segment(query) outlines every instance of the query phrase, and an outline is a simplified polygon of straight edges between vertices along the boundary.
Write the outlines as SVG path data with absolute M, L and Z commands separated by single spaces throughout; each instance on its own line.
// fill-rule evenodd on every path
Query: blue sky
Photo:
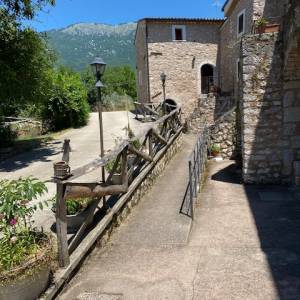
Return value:
M 39 31 L 65 27 L 71 24 L 82 22 L 90 22 L 112 24 L 117 24 L 135 21 L 145 17 L 173 17 L 200 18 L 204 17 L 211 18 L 222 18 L 221 6 L 226 0 L 147 0 L 112 0 L 108 1 L 94 0 L 56 0 L 56 6 L 44 8 L 42 13 L 41 11 L 34 21 L 30 25 Z

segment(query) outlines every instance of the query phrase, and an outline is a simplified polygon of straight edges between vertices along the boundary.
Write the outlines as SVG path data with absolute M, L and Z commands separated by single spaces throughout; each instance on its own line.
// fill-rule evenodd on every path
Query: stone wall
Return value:
M 286 181 L 296 181 L 297 172 L 300 159 L 300 2 L 294 0 L 290 2 L 286 15 L 284 26 L 284 54 L 283 77 L 283 136 L 284 142 L 287 146 L 283 153 L 283 175 Z
M 166 97 L 173 99 L 179 103 L 182 107 L 185 119 L 195 108 L 199 97 L 201 93 L 201 66 L 208 63 L 214 67 L 215 84 L 218 85 L 218 70 L 217 68 L 219 40 L 219 28 L 223 21 L 208 21 L 178 20 L 162 21 L 158 19 L 150 20 L 146 21 L 146 29 L 142 31 L 143 21 L 139 22 L 136 41 L 137 53 L 137 75 L 139 76 L 140 71 L 148 77 L 147 86 L 139 84 L 138 89 L 139 101 L 162 102 L 163 96 L 160 75 L 163 71 L 167 76 L 166 85 Z M 172 25 L 184 25 L 186 29 L 186 40 L 182 41 L 172 41 Z M 144 54 L 144 47 L 141 47 L 143 36 L 147 39 L 147 52 Z M 143 57 L 146 57 L 148 65 L 144 66 Z M 149 97 L 145 94 L 149 88 Z
M 237 34 L 237 19 L 238 15 L 241 11 L 245 9 L 246 20 L 245 21 L 245 32 L 250 33 L 252 28 L 253 20 L 253 0 L 240 0 L 227 16 L 227 19 L 221 28 L 220 33 L 220 85 L 222 92 L 231 93 L 233 96 L 237 90 L 237 62 L 240 57 L 240 50 L 241 38 Z
M 282 137 L 282 92 L 281 94 L 282 82 L 281 70 L 282 62 L 281 56 L 282 50 L 282 44 L 278 34 L 245 35 L 242 45 L 242 71 L 241 94 L 241 130 L 243 166 L 243 173 L 244 181 L 250 183 L 274 183 L 282 181 L 282 154 L 283 148 L 287 147 Z
M 150 92 L 151 102 L 161 102 L 163 97 L 160 75 L 163 71 L 167 75 L 166 86 L 166 97 L 173 99 L 181 105 L 184 113 L 183 117 L 186 118 L 197 107 L 198 99 L 201 93 L 201 82 L 200 69 L 203 64 L 209 63 L 213 65 L 217 65 L 218 44 L 214 43 L 209 44 L 205 44 L 189 42 L 168 42 L 164 43 L 151 43 L 148 45 L 149 57 L 149 70 Z M 160 55 L 155 54 L 160 52 Z
M 265 18 L 273 22 L 281 22 L 282 17 L 284 13 L 284 7 L 288 0 L 253 0 L 253 8 L 254 6 L 253 13 L 253 19 L 256 20 L 263 16 Z
M 236 115 L 236 110 L 235 108 L 229 111 L 224 114 L 216 121 L 214 125 L 210 126 L 210 130 L 211 144 L 216 144 L 220 146 L 222 158 L 227 159 L 233 159 L 237 158 L 238 153 L 237 144 L 237 138 Z
M 266 18 L 272 22 L 280 22 L 284 11 L 284 6 L 288 0 L 241 0 L 236 2 L 236 4 L 226 15 L 227 19 L 221 28 L 220 37 L 220 86 L 223 92 L 229 92 L 237 98 L 238 94 L 237 66 L 237 62 L 240 57 L 241 37 L 237 37 L 237 18 L 239 13 L 245 8 L 246 21 L 245 24 L 245 33 L 249 34 L 253 31 L 253 27 L 256 20 L 262 17 Z
M 204 95 L 199 99 L 198 106 L 191 115 L 189 120 L 188 129 L 192 132 L 198 134 L 202 131 L 205 126 L 209 126 L 211 143 L 220 145 L 221 155 L 224 159 L 234 159 L 238 158 L 240 149 L 239 144 L 239 133 L 237 123 L 237 109 L 235 103 L 231 97 L 225 97 L 212 94 Z

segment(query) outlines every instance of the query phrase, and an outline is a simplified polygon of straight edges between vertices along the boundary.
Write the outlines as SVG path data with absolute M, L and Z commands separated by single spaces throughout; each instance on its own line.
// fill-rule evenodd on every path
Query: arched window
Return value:
M 204 64 L 201 68 L 201 93 L 204 94 L 208 94 L 210 91 L 210 87 L 214 85 L 214 69 L 212 65 L 208 64 Z

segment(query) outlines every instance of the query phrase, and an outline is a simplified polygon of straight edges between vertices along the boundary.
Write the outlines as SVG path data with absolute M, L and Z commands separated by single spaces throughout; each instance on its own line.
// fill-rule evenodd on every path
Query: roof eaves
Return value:
M 139 22 L 143 21 L 150 22 L 191 22 L 208 23 L 222 23 L 226 20 L 225 19 L 221 19 L 211 18 L 213 19 L 205 18 L 154 18 L 149 17 L 139 20 Z
M 226 2 L 224 4 L 222 8 L 222 12 L 224 12 L 225 8 L 229 2 L 231 0 L 226 0 Z

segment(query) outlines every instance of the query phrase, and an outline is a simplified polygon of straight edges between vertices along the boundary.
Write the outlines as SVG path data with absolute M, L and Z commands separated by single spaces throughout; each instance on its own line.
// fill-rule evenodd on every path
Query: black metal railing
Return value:
M 185 193 L 180 210 L 180 214 L 181 213 L 190 217 L 194 220 L 194 207 L 198 192 L 200 191 L 201 184 L 204 178 L 205 166 L 207 161 L 208 153 L 209 135 L 209 131 L 208 127 L 205 127 L 199 136 L 193 151 L 191 154 L 188 164 L 189 172 L 189 179 Z

